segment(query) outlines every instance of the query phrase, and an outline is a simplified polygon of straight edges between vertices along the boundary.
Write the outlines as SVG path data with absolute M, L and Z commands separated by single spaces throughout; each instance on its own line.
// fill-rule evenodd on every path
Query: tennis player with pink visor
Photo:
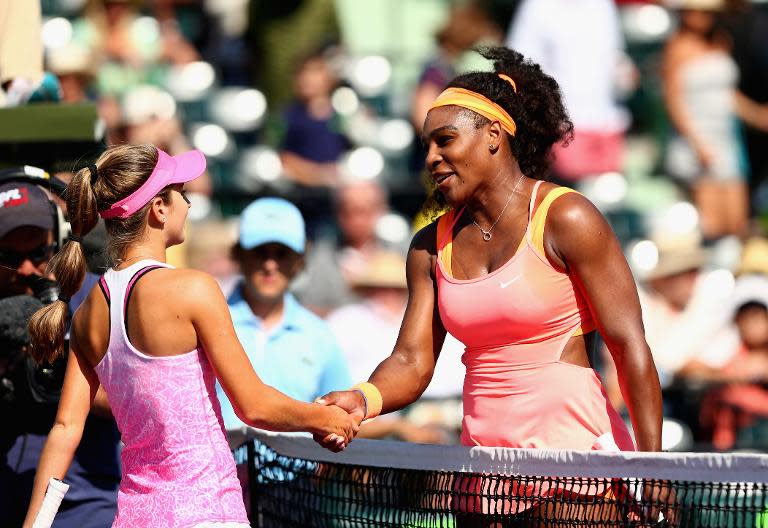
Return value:
M 206 168 L 206 161 L 204 155 L 199 150 L 193 150 L 177 156 L 172 156 L 157 148 L 158 160 L 151 175 L 143 185 L 133 193 L 125 198 L 114 203 L 110 208 L 99 213 L 103 219 L 122 218 L 127 218 L 140 209 L 165 188 L 175 184 L 183 184 L 193 180 L 202 175 Z
M 100 214 L 105 220 L 112 266 L 73 316 L 67 370 L 57 417 L 40 460 L 25 526 L 32 526 L 50 478 L 63 479 L 80 438 L 92 401 L 102 387 L 108 399 L 125 445 L 121 455 L 123 475 L 120 486 L 114 527 L 242 527 L 249 526 L 234 462 L 226 440 L 215 385 L 217 377 L 240 419 L 252 426 L 279 431 L 306 431 L 333 438 L 342 449 L 357 432 L 357 423 L 342 409 L 295 401 L 263 383 L 255 373 L 236 336 L 224 296 L 213 278 L 199 271 L 176 269 L 166 263 L 166 248 L 184 241 L 184 224 L 190 205 L 184 196 L 183 185 L 204 173 L 205 157 L 196 150 L 173 157 L 151 145 L 122 145 L 108 148 L 94 164 L 76 173 L 67 192 L 73 237 L 52 260 L 49 271 L 60 279 L 63 301 L 79 290 L 86 269 L 80 240 L 95 225 Z M 30 325 L 35 359 L 53 359 L 64 351 L 66 302 L 56 302 L 34 315 Z

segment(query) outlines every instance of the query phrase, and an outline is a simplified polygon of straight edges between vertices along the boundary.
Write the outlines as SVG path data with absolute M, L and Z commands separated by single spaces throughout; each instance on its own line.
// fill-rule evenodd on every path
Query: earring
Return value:
M 489 145 L 489 149 L 491 152 L 495 152 L 498 147 L 492 144 Z
M 164 215 L 161 219 L 161 222 L 164 223 L 165 223 L 167 219 Z

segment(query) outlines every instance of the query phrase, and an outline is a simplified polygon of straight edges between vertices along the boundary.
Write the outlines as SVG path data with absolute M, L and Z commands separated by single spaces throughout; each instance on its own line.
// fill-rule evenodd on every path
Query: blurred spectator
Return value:
M 456 64 L 462 53 L 481 41 L 501 42 L 502 33 L 485 11 L 474 1 L 464 5 L 455 5 L 451 10 L 447 21 L 434 36 L 438 47 L 435 54 L 424 66 L 414 93 L 411 112 L 411 120 L 416 132 L 420 135 L 429 107 L 451 79 L 457 75 Z
M 0 527 L 21 526 L 31 495 L 38 464 L 49 432 L 54 425 L 66 363 L 65 357 L 39 367 L 28 355 L 29 335 L 21 336 L 17 328 L 25 334 L 30 313 L 14 313 L 12 302 L 27 297 L 37 299 L 37 304 L 54 302 L 58 295 L 57 284 L 44 278 L 44 271 L 56 248 L 59 236 L 55 213 L 45 191 L 33 184 L 7 181 L 0 188 L 0 298 L 6 303 L 0 312 L 4 316 L 0 338 L 0 486 Z M 95 398 L 82 435 L 82 439 L 65 477 L 71 487 L 56 517 L 56 527 L 99 528 L 111 525 L 116 511 L 118 486 L 120 479 L 119 444 L 120 436 L 104 394 L 100 389 Z M 78 299 L 93 285 L 92 274 L 69 304 L 70 311 L 76 310 Z
M 5 102 L 0 97 L 0 106 L 24 104 L 43 78 L 43 56 L 41 20 L 41 7 L 39 2 L 25 2 L 3 1 L 0 5 L 0 86 L 6 93 Z
M 322 316 L 334 308 L 350 302 L 356 297 L 350 286 L 350 281 L 358 274 L 364 271 L 372 255 L 379 249 L 387 246 L 376 234 L 377 223 L 388 210 L 386 190 L 380 183 L 374 180 L 356 180 L 342 183 L 335 191 L 334 203 L 338 234 L 337 238 L 323 238 L 316 242 L 308 259 L 306 272 L 297 286 L 297 292 L 302 301 L 314 311 Z
M 353 379 L 361 379 L 373 372 L 380 362 L 390 354 L 394 346 L 407 300 L 407 288 L 405 270 L 405 259 L 398 253 L 382 250 L 373 253 L 366 267 L 352 279 L 351 285 L 360 295 L 359 302 L 342 306 L 329 314 L 327 321 L 335 335 L 345 357 Z
M 152 44 L 148 41 L 141 42 L 134 38 L 132 34 L 133 23 L 139 15 L 137 2 L 130 0 L 90 0 L 85 10 L 86 18 L 90 24 L 91 44 L 103 53 L 105 60 L 131 65 L 137 68 L 148 58 L 157 55 L 156 50 L 141 45 Z
M 755 236 L 745 241 L 743 246 L 739 265 L 737 271 L 739 275 L 760 274 L 768 277 L 768 239 L 760 236 Z
M 244 277 L 229 297 L 228 302 L 236 333 L 254 368 L 264 382 L 298 400 L 310 401 L 331 391 L 348 388 L 352 384 L 345 361 L 327 324 L 308 311 L 287 291 L 292 280 L 302 269 L 306 238 L 304 221 L 299 210 L 291 203 L 279 198 L 262 198 L 249 205 L 241 214 L 238 244 L 233 249 L 233 255 Z M 221 386 L 217 382 L 217 394 L 221 404 L 224 424 L 227 429 L 238 429 L 245 426 L 237 416 Z
M 378 250 L 371 257 L 365 269 L 352 279 L 352 285 L 361 297 L 359 302 L 340 307 L 329 314 L 327 321 L 338 341 L 354 380 L 365 380 L 378 365 L 392 353 L 397 340 L 408 297 L 405 266 L 405 258 L 396 251 Z M 361 430 L 361 435 L 368 437 L 394 436 L 406 441 L 425 443 L 445 443 L 458 441 L 456 434 L 460 427 L 460 412 L 442 413 L 416 424 L 400 414 L 380 417 L 372 423 Z M 449 404 L 459 401 L 463 380 L 463 365 L 458 361 L 461 345 L 454 339 L 448 337 L 431 382 L 423 395 L 432 408 L 440 406 L 435 399 L 450 400 Z M 418 415 L 426 415 L 423 408 Z
M 106 60 L 131 65 L 137 68 L 153 62 L 166 62 L 170 64 L 185 64 L 199 59 L 199 55 L 192 45 L 181 34 L 177 21 L 173 17 L 173 11 L 168 9 L 169 2 L 158 2 L 156 7 L 163 20 L 159 21 L 157 27 L 158 33 L 155 38 L 154 33 L 134 24 L 142 15 L 139 9 L 141 2 L 134 0 L 92 0 L 86 8 L 86 16 L 96 34 L 92 36 L 94 46 L 103 51 Z
M 238 266 L 232 257 L 232 248 L 237 240 L 237 223 L 235 218 L 225 220 L 207 220 L 191 224 L 186 242 L 187 248 L 187 262 L 190 268 L 203 271 L 211 275 L 216 279 L 225 295 L 229 296 L 240 281 Z
M 95 78 L 96 66 L 92 52 L 83 46 L 73 44 L 67 46 L 50 50 L 47 57 L 48 69 L 58 77 L 62 92 L 62 102 L 69 103 L 81 103 L 94 99 L 90 89 Z
M 732 54 L 740 72 L 738 88 L 746 96 L 760 103 L 768 103 L 768 38 L 768 6 L 755 4 L 745 0 L 728 0 L 729 11 L 725 20 L 725 27 L 732 41 Z M 746 124 L 745 137 L 751 173 L 749 185 L 751 192 L 753 206 L 759 211 L 768 209 L 768 134 L 764 131 Z
M 586 177 L 609 171 L 621 171 L 623 166 L 624 136 L 629 120 L 627 112 L 616 103 L 619 65 L 628 60 L 623 52 L 624 45 L 617 8 L 612 0 L 522 0 L 511 24 L 506 43 L 508 47 L 520 52 L 532 61 L 538 63 L 546 73 L 554 77 L 560 86 L 574 129 L 574 140 L 566 147 L 555 145 L 553 170 L 555 178 L 571 184 Z
M 643 277 L 643 286 L 639 288 L 639 292 L 646 338 L 652 353 L 663 389 L 670 386 L 675 381 L 698 376 L 701 372 L 720 367 L 732 358 L 738 338 L 734 330 L 726 325 L 728 315 L 723 313 L 722 307 L 731 292 L 719 283 L 717 272 L 703 272 L 709 254 L 701 247 L 698 235 L 657 236 L 655 242 L 658 249 L 658 261 L 655 267 Z M 616 382 L 615 371 L 610 356 L 606 353 L 606 387 L 614 407 L 621 408 L 624 404 Z
M 663 384 L 669 384 L 674 376 L 683 376 L 698 363 L 721 365 L 728 357 L 721 357 L 730 353 L 730 345 L 719 344 L 712 334 L 714 328 L 720 327 L 721 316 L 718 312 L 722 305 L 718 300 L 729 293 L 714 291 L 707 282 L 708 274 L 702 270 L 707 261 L 708 255 L 693 236 L 689 238 L 656 242 L 659 249 L 658 263 L 645 278 L 645 287 L 639 289 L 646 336 Z
M 161 82 L 169 65 L 185 64 L 199 59 L 199 53 L 182 35 L 174 19 L 168 17 L 168 9 L 159 9 L 165 19 L 161 22 L 150 16 L 143 16 L 140 10 L 141 2 L 134 0 L 90 0 L 84 11 L 84 17 L 73 23 L 75 43 L 90 48 L 98 64 L 98 82 L 100 90 L 106 95 L 120 94 L 140 84 Z
M 351 144 L 341 130 L 340 120 L 331 103 L 331 95 L 338 81 L 325 56 L 321 53 L 314 53 L 301 60 L 297 65 L 294 80 L 295 101 L 286 108 L 282 115 L 284 131 L 280 146 L 280 154 L 286 176 L 299 184 L 310 186 L 332 186 L 337 185 L 340 173 L 337 162 Z
M 98 114 L 104 123 L 105 131 L 105 144 L 110 145 L 124 143 L 126 140 L 121 106 L 119 98 L 114 95 L 105 95 L 100 92 L 97 102 Z
M 768 129 L 768 106 L 761 106 L 749 99 L 736 89 L 739 76 L 738 67 L 729 54 L 729 41 L 726 34 L 717 24 L 718 14 L 725 6 L 724 0 L 676 0 L 671 4 L 679 8 L 680 22 L 678 29 L 670 38 L 664 50 L 663 73 L 665 101 L 670 118 L 679 134 L 669 145 L 668 167 L 672 174 L 691 182 L 694 202 L 700 214 L 703 234 L 708 239 L 716 239 L 727 235 L 746 236 L 749 211 L 746 181 L 748 170 L 744 162 L 742 137 L 735 123 L 737 117 L 757 128 Z
M 153 86 L 141 86 L 130 89 L 122 99 L 119 116 L 109 116 L 119 119 L 117 126 L 120 130 L 117 136 L 112 136 L 110 140 L 135 144 L 151 144 L 173 156 L 190 150 L 192 146 L 183 131 L 182 124 L 169 94 Z M 212 195 L 213 187 L 210 174 L 207 169 L 201 176 L 184 185 L 192 201 L 205 196 L 204 200 Z M 167 252 L 168 262 L 177 267 L 187 267 L 187 249 L 189 242 L 188 238 L 184 243 L 169 248 Z M 110 103 L 104 102 L 101 108 L 107 108 L 109 113 Z
M 716 449 L 731 449 L 735 447 L 768 447 L 768 441 L 768 345 L 768 277 L 760 274 L 739 278 L 731 304 L 732 319 L 738 329 L 740 341 L 735 355 L 720 369 L 707 373 L 706 378 L 709 382 L 723 384 L 707 393 L 702 404 L 702 425 L 710 432 L 712 443 Z M 751 429 L 751 439 L 742 438 L 745 429 Z
M 172 18 L 169 18 L 160 22 L 160 34 L 162 49 L 161 59 L 169 65 L 183 65 L 200 60 L 200 55 L 193 45 L 187 41 L 182 33 L 176 20 Z

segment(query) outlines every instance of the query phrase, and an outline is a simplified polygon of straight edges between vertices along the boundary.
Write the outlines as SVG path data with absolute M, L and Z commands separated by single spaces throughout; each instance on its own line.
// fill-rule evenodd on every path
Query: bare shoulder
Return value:
M 106 298 L 98 286 L 94 286 L 73 315 L 70 333 L 70 342 L 76 344 L 76 349 L 87 358 L 91 365 L 95 365 L 99 362 L 109 343 L 110 311 Z
M 84 300 L 75 311 L 72 317 L 72 332 L 79 336 L 83 337 L 88 334 L 88 330 L 96 325 L 101 320 L 108 320 L 109 314 L 109 308 L 105 297 L 101 290 L 98 286 L 94 286 Z
M 547 223 L 562 226 L 585 227 L 584 222 L 588 223 L 594 221 L 600 220 L 604 221 L 603 215 L 591 201 L 583 195 L 577 192 L 567 192 L 556 199 L 552 202 L 547 215 Z
M 425 252 L 431 255 L 436 255 L 437 241 L 437 230 L 438 218 L 415 233 L 410 243 L 409 253 L 416 251 L 421 252 Z
M 192 300 L 204 301 L 214 295 L 222 296 L 220 287 L 214 278 L 210 275 L 202 271 L 191 269 L 169 269 L 157 270 L 154 281 L 162 284 L 162 288 L 168 293 L 179 296 L 180 299 L 191 301 Z
M 559 253 L 563 252 L 567 253 L 574 249 L 587 249 L 592 246 L 599 247 L 606 242 L 607 237 L 614 238 L 612 229 L 605 218 L 593 203 L 581 194 L 574 192 L 569 192 L 553 201 L 547 214 L 546 233 L 554 249 Z
M 179 309 L 183 306 L 189 308 L 197 306 L 203 306 L 224 297 L 220 287 L 213 277 L 208 274 L 198 270 L 167 268 L 158 268 L 143 276 L 134 289 L 133 296 L 146 306 L 159 305 L 168 306 L 169 302 Z
M 407 260 L 407 274 L 410 280 L 417 277 L 433 277 L 436 262 L 437 248 L 437 219 L 431 223 L 419 230 L 413 237 L 408 251 Z
M 666 67 L 672 67 L 677 66 L 686 61 L 694 54 L 700 50 L 701 45 L 697 40 L 685 35 L 678 34 L 669 39 L 665 45 L 663 51 L 663 62 Z

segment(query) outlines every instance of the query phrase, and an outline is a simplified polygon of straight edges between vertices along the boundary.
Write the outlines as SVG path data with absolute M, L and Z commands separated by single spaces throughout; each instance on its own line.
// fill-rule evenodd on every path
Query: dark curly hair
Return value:
M 506 110 L 517 125 L 515 137 L 508 135 L 509 144 L 523 174 L 534 179 L 547 179 L 552 160 L 551 149 L 555 143 L 569 144 L 573 136 L 573 125 L 565 108 L 559 86 L 552 77 L 544 73 L 539 65 L 528 60 L 521 54 L 513 50 L 501 47 L 476 49 L 483 57 L 493 62 L 493 71 L 471 72 L 457 76 L 447 86 L 467 89 L 483 95 Z M 439 192 L 430 192 L 430 197 L 422 213 L 432 216 L 428 211 L 443 210 L 445 203 Z M 478 128 L 490 123 L 488 119 L 470 110 L 466 110 Z M 515 80 L 516 92 L 512 90 L 510 84 L 497 74 L 504 74 Z

